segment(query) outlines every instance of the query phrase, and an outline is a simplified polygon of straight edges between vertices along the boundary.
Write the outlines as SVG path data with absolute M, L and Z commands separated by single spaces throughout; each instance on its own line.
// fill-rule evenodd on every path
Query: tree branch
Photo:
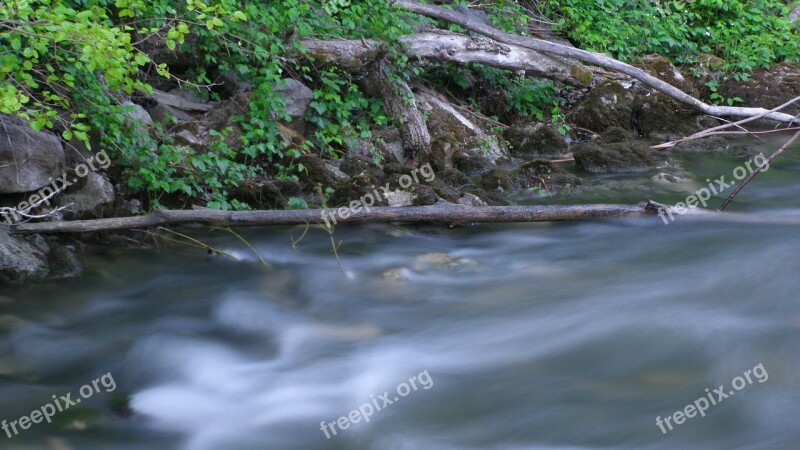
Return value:
M 504 32 L 480 22 L 473 20 L 462 14 L 438 6 L 418 3 L 408 0 L 396 0 L 392 3 L 405 10 L 431 18 L 442 20 L 459 25 L 467 29 L 508 45 L 516 45 L 547 54 L 573 59 L 623 73 L 643 83 L 664 94 L 693 107 L 701 113 L 717 116 L 742 117 L 752 117 L 767 112 L 765 118 L 781 122 L 794 123 L 798 122 L 797 118 L 786 113 L 773 112 L 760 108 L 717 106 L 707 104 L 638 68 L 601 54 L 575 48 L 535 38 L 513 35 Z

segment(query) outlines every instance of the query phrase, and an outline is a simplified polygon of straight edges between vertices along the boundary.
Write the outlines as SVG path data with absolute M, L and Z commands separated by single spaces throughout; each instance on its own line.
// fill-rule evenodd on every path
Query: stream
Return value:
M 447 230 L 386 225 L 340 226 L 334 232 L 343 269 L 337 263 L 328 233 L 312 228 L 294 248 L 305 227 L 237 229 L 270 266 L 266 268 L 251 249 L 230 233 L 195 230 L 191 235 L 230 256 L 214 255 L 186 247 L 135 249 L 109 246 L 84 253 L 86 273 L 79 278 L 0 289 L 0 419 L 14 421 L 68 393 L 82 401 L 16 434 L 0 431 L 0 449 L 100 450 L 169 449 L 200 450 L 299 449 L 791 449 L 800 443 L 800 235 L 796 226 L 726 222 L 701 222 L 680 218 L 666 226 L 658 217 L 580 223 L 484 225 Z M 794 147 L 745 188 L 728 210 L 755 215 L 800 217 L 800 149 Z M 701 188 L 704 179 L 730 173 L 742 161 L 723 156 L 693 155 L 685 161 Z M 606 203 L 646 201 L 652 193 L 633 190 L 596 199 Z M 689 192 L 663 192 L 656 200 L 677 203 Z M 700 414 L 688 417 L 687 405 L 704 406 L 700 398 L 715 400 Z M 647 183 L 649 175 L 616 178 Z M 672 430 L 656 421 L 670 416 Z M 762 148 L 769 154 L 778 141 L 770 141 Z M 95 393 L 82 398 L 83 384 Z

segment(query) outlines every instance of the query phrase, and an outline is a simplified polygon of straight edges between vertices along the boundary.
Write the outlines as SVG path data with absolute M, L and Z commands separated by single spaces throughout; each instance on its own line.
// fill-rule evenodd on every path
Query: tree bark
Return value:
M 524 71 L 528 75 L 546 78 L 574 86 L 585 87 L 591 82 L 592 74 L 590 70 L 577 61 L 546 55 L 540 52 L 516 45 L 507 45 L 488 38 L 478 38 L 441 30 L 433 32 L 422 32 L 400 38 L 401 42 L 406 45 L 405 52 L 408 57 L 415 60 L 423 59 L 462 64 L 475 63 L 515 71 Z M 324 40 L 306 39 L 299 41 L 313 59 L 329 62 L 351 72 L 363 71 L 368 62 L 375 59 L 380 53 L 380 44 L 373 40 Z
M 599 220 L 609 218 L 652 215 L 657 212 L 650 204 L 630 205 L 597 204 L 591 205 L 555 205 L 495 207 L 491 206 L 468 206 L 445 203 L 428 206 L 393 208 L 389 207 L 374 207 L 350 214 L 346 219 L 336 214 L 336 209 L 326 210 L 299 210 L 249 211 L 237 212 L 214 210 L 157 210 L 149 215 L 128 217 L 58 222 L 24 223 L 13 226 L 13 231 L 19 233 L 42 233 L 46 234 L 94 232 L 135 229 L 159 226 L 197 224 L 220 226 L 256 226 L 281 225 L 324 224 L 326 219 L 333 225 L 332 214 L 337 223 L 396 222 L 422 222 L 456 224 L 479 222 L 545 222 Z
M 405 81 L 391 78 L 391 69 L 384 58 L 380 58 L 371 66 L 365 80 L 366 87 L 370 93 L 383 99 L 386 112 L 397 122 L 403 144 L 405 156 L 412 159 L 418 154 L 430 152 L 431 138 L 423 117 L 416 105 L 413 92 Z
M 514 45 L 551 55 L 573 59 L 622 73 L 642 82 L 656 90 L 681 102 L 690 105 L 700 112 L 713 116 L 742 117 L 752 117 L 768 111 L 762 108 L 716 106 L 707 104 L 638 68 L 601 54 L 575 48 L 556 43 L 534 38 L 509 34 L 459 13 L 438 6 L 418 3 L 410 0 L 391 0 L 397 6 L 407 11 L 459 25 L 467 29 L 508 45 Z M 786 113 L 772 112 L 763 116 L 771 120 L 789 123 L 797 123 L 797 118 Z

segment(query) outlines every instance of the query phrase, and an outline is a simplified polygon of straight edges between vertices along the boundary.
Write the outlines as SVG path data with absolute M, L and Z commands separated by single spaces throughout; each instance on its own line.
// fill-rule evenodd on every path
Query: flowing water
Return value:
M 299 239 L 303 227 L 239 230 L 271 266 L 268 270 L 234 235 L 197 231 L 194 235 L 234 257 L 210 256 L 188 248 L 137 250 L 110 247 L 85 254 L 87 273 L 78 279 L 0 290 L 0 418 L 15 421 L 70 391 L 75 401 L 82 386 L 109 373 L 90 397 L 53 416 L 53 423 L 38 423 L 10 438 L 0 433 L 0 449 L 179 449 L 196 450 L 283 449 L 615 449 L 622 448 L 795 449 L 800 444 L 800 280 L 800 236 L 796 226 L 681 220 L 666 226 L 657 217 L 587 223 L 472 226 L 445 232 L 383 225 L 336 228 L 344 274 L 338 267 L 327 233 L 313 229 L 293 249 L 290 238 Z M 744 190 L 730 209 L 754 215 L 800 216 L 800 149 L 795 148 Z M 687 164 L 698 180 L 730 173 L 739 162 L 728 157 L 693 157 Z M 639 201 L 652 194 L 635 191 L 607 196 L 603 201 Z M 703 414 L 681 420 L 674 412 L 705 403 Z M 662 201 L 678 201 L 686 192 L 659 196 Z M 462 258 L 422 257 L 437 252 Z M 671 416 L 672 430 L 656 421 Z

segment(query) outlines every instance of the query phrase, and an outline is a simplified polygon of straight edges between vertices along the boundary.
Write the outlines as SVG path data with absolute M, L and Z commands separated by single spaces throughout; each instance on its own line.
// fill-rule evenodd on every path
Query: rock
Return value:
M 437 93 L 429 89 L 423 88 L 414 96 L 419 108 L 428 114 L 427 127 L 432 139 L 431 144 L 431 154 L 435 169 L 440 170 L 454 165 L 452 159 L 457 152 L 462 152 L 470 158 L 477 158 L 484 159 L 493 165 L 499 158 L 508 158 L 508 153 L 499 143 L 495 136 L 482 130 L 479 126 L 459 111 Z
M 718 125 L 715 121 L 707 116 L 698 114 L 692 109 L 686 105 L 660 93 L 647 91 L 636 97 L 635 127 L 639 130 L 641 136 L 661 141 L 668 141 L 693 134 L 704 129 Z
M 427 253 L 416 258 L 412 265 L 412 269 L 416 271 L 428 271 L 437 269 L 458 270 L 475 270 L 480 268 L 480 264 L 476 261 L 469 258 L 454 256 L 443 253 Z
M 494 206 L 504 206 L 510 204 L 507 200 L 499 191 L 495 190 L 488 192 L 482 189 L 467 189 L 463 192 L 466 194 L 470 194 L 474 195 L 484 201 L 487 205 Z
M 573 191 L 575 187 L 580 186 L 582 183 L 580 178 L 566 171 L 562 167 L 547 160 L 539 159 L 527 163 L 522 165 L 519 172 L 522 179 L 526 186 L 540 186 L 542 179 L 547 185 L 548 191 L 545 195 L 553 195 L 565 191 L 569 192 Z
M 378 167 L 374 165 L 370 159 L 366 157 L 357 155 L 347 155 L 342 159 L 339 167 L 341 171 L 350 176 L 358 176 L 367 174 L 373 176 L 378 179 L 383 179 L 385 175 L 383 171 Z M 387 167 L 390 163 L 383 167 Z
M 569 122 L 579 127 L 588 129 L 599 133 L 611 127 L 618 127 L 626 129 L 632 129 L 632 123 L 635 110 L 635 96 L 631 89 L 632 84 L 606 80 L 593 89 L 573 106 L 568 115 Z
M 301 118 L 304 114 L 313 97 L 313 91 L 299 81 L 289 78 L 280 80 L 272 92 L 282 97 L 284 108 L 284 112 L 293 118 Z
M 692 96 L 697 97 L 698 91 L 693 82 L 689 79 L 683 76 L 681 72 L 672 63 L 669 59 L 663 56 L 655 54 L 646 56 L 639 60 L 634 65 L 644 70 L 653 76 L 660 79 Z
M 699 153 L 722 154 L 731 155 L 740 158 L 748 159 L 758 154 L 759 150 L 742 140 L 729 140 L 721 136 L 714 136 L 706 138 L 693 140 L 681 143 L 673 147 L 673 151 L 681 153 Z
M 472 176 L 480 174 L 488 170 L 492 167 L 492 161 L 479 154 L 469 153 L 459 150 L 454 153 L 452 157 L 453 166 L 458 170 L 468 175 Z
M 114 203 L 115 197 L 115 192 L 113 186 L 104 175 L 93 172 L 89 172 L 87 176 L 79 179 L 78 183 L 68 188 L 64 193 L 57 197 L 56 204 L 60 206 L 65 206 L 70 205 L 64 211 L 64 217 L 68 219 L 79 218 L 90 215 L 97 216 L 102 215 L 102 208 L 110 206 Z
M 51 133 L 40 131 L 35 131 L 22 121 L 8 116 L 0 115 L 0 173 L 0 194 L 11 193 L 21 193 L 39 190 L 61 176 L 65 169 L 65 154 L 59 138 Z
M 673 191 L 682 192 L 694 192 L 702 186 L 697 182 L 690 178 L 685 173 L 673 174 L 662 172 L 651 177 L 652 182 L 657 185 Z
M 0 225 L 0 283 L 39 281 L 45 279 L 49 272 L 47 260 L 47 248 L 42 249 L 20 237 L 10 235 L 7 226 Z
M 394 190 L 383 193 L 390 207 L 401 207 L 412 206 L 414 201 L 414 194 L 409 191 L 398 190 Z
M 185 146 L 190 147 L 196 150 L 201 150 L 205 148 L 206 144 L 204 140 L 200 139 L 193 134 L 190 130 L 184 129 L 174 134 L 173 138 L 176 144 Z
M 436 195 L 441 198 L 449 202 L 457 202 L 461 195 L 460 190 L 456 188 L 445 182 L 437 177 L 437 179 L 435 179 L 428 184 L 432 187 Z
M 383 272 L 382 277 L 385 280 L 393 282 L 406 281 L 408 280 L 408 270 L 402 267 L 397 267 L 391 268 Z
M 352 201 L 357 200 L 367 195 L 371 195 L 374 200 L 374 206 L 389 206 L 381 190 L 377 188 L 377 180 L 373 177 L 369 175 L 352 176 L 349 180 L 336 183 L 334 186 L 334 192 L 327 201 L 329 207 L 348 206 Z M 379 191 L 376 198 L 375 190 Z
M 276 184 L 269 180 L 263 179 L 248 179 L 238 186 L 234 194 L 235 197 L 251 206 L 261 209 L 284 209 L 288 203 L 287 199 L 281 194 L 280 190 Z
M 487 206 L 487 203 L 474 194 L 469 193 L 465 193 L 462 198 L 458 200 L 458 204 L 469 206 Z
M 781 63 L 773 66 L 769 69 L 756 69 L 747 80 L 743 81 L 728 79 L 721 84 L 719 91 L 722 95 L 729 98 L 738 97 L 744 101 L 736 106 L 762 107 L 768 109 L 774 108 L 800 95 L 800 63 Z M 793 115 L 800 114 L 800 102 L 797 102 L 781 111 Z
M 468 184 L 471 180 L 464 173 L 454 168 L 447 168 L 436 173 L 436 178 L 451 186 L 458 187 Z
M 191 87 L 176 87 L 168 91 L 169 94 L 179 97 L 188 102 L 204 103 L 208 103 L 208 95 L 209 91 L 206 89 L 202 89 Z
M 628 141 L 617 143 L 607 144 L 589 143 L 579 144 L 573 152 L 577 167 L 591 173 L 613 173 L 642 172 L 654 169 L 666 164 L 666 157 L 650 149 L 647 144 L 636 141 Z
M 120 104 L 127 110 L 125 114 L 128 119 L 132 120 L 137 121 L 144 125 L 153 125 L 153 120 L 150 115 L 145 108 L 140 105 L 133 103 L 129 101 L 125 101 Z
M 628 131 L 620 127 L 612 127 L 607 129 L 601 133 L 600 138 L 603 142 L 608 143 L 614 143 L 628 141 L 633 139 L 632 134 Z
M 505 133 L 505 137 L 510 146 L 511 156 L 528 160 L 536 158 L 549 157 L 558 157 L 562 156 L 568 152 L 568 147 L 565 139 L 553 126 L 542 123 L 536 123 L 523 126 L 509 128 Z
M 409 192 L 413 195 L 412 204 L 414 206 L 426 206 L 436 204 L 438 197 L 434 188 L 428 185 L 416 184 L 411 187 Z
M 146 108 L 153 121 L 163 124 L 170 124 L 186 122 L 191 122 L 193 119 L 189 113 L 174 107 L 167 105 L 156 103 Z
M 49 273 L 49 278 L 54 279 L 70 278 L 79 275 L 83 272 L 83 267 L 75 252 L 74 246 L 70 245 L 63 245 L 56 239 L 49 240 L 50 252 L 48 257 Z
M 304 155 L 297 159 L 297 162 L 303 165 L 307 172 L 307 177 L 304 176 L 305 180 L 304 190 L 312 192 L 312 194 L 318 183 L 324 187 L 333 186 L 337 181 L 337 176 L 329 170 L 324 161 L 319 156 L 308 154 L 308 155 Z
M 390 162 L 394 161 L 405 162 L 402 139 L 399 130 L 394 127 L 384 126 L 373 131 L 373 144 L 371 148 L 374 148 L 381 160 Z
M 507 192 L 514 191 L 516 188 L 513 175 L 509 171 L 498 168 L 494 168 L 487 172 L 481 177 L 480 186 L 487 191 L 498 190 L 501 192 Z

